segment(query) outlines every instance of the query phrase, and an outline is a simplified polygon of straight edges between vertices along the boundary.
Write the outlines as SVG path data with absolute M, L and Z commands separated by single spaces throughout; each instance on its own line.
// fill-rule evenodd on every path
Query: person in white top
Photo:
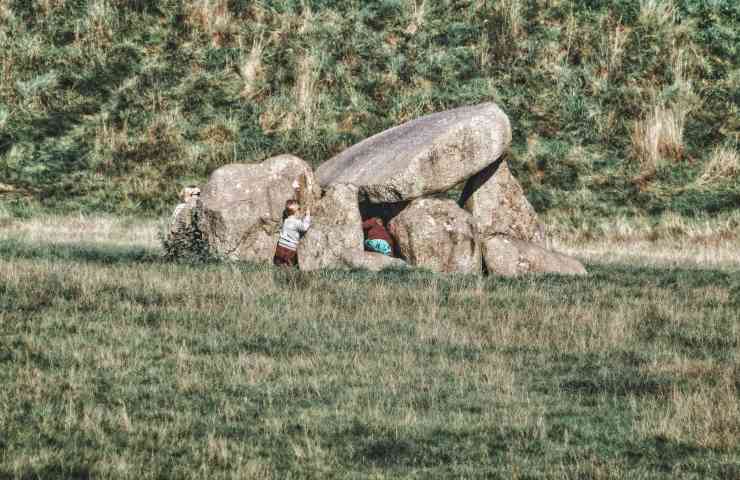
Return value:
M 182 202 L 176 206 L 170 221 L 170 229 L 171 233 L 175 233 L 182 227 L 185 225 L 189 225 L 191 219 L 182 217 L 187 208 L 187 212 L 195 206 L 200 196 L 201 190 L 195 186 L 188 186 L 180 191 L 179 196 Z
M 299 203 L 295 200 L 287 200 L 283 216 L 283 222 L 273 261 L 276 266 L 297 266 L 297 249 L 301 236 L 310 228 L 311 222 L 310 210 L 307 210 L 303 217 L 299 216 L 300 208 Z

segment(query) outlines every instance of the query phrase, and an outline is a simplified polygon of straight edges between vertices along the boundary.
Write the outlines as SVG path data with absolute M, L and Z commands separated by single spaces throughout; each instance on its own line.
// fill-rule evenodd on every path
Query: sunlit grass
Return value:
M 434 275 L 426 272 L 324 272 L 308 274 L 237 263 L 194 265 L 162 262 L 156 238 L 157 222 L 112 218 L 48 217 L 7 223 L 0 238 L 0 412 L 0 473 L 8 478 L 157 477 L 212 478 L 497 478 L 731 478 L 738 475 L 738 303 L 740 267 L 733 259 L 720 264 L 687 257 L 684 262 L 663 262 L 664 247 L 680 240 L 675 230 L 653 241 L 654 251 L 631 251 L 623 239 L 620 261 L 600 257 L 620 244 L 614 235 L 594 254 L 577 234 L 552 239 L 553 246 L 580 246 L 589 277 L 534 276 L 518 279 Z M 636 239 L 645 225 L 631 224 Z M 665 218 L 662 223 L 681 226 L 680 220 Z M 683 229 L 699 228 L 684 220 Z

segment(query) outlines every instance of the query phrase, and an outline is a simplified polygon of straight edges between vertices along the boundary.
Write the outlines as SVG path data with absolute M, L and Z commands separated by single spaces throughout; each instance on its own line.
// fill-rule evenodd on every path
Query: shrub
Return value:
M 198 208 L 191 208 L 189 212 L 189 218 L 183 221 L 178 218 L 173 219 L 175 225 L 166 233 L 160 231 L 160 241 L 161 241 L 165 259 L 172 261 L 182 261 L 194 263 L 203 263 L 214 260 L 214 257 L 210 251 L 208 243 L 205 239 L 202 232 L 198 226 L 200 213 Z
M 653 173 L 665 164 L 667 160 L 679 161 L 683 156 L 684 151 L 683 138 L 683 133 L 686 120 L 686 112 L 680 110 L 656 106 L 643 120 L 636 122 L 631 136 L 633 153 L 639 164 L 642 173 Z
M 703 172 L 698 180 L 698 184 L 710 184 L 735 179 L 740 175 L 740 156 L 736 148 L 728 146 L 716 146 L 705 165 Z

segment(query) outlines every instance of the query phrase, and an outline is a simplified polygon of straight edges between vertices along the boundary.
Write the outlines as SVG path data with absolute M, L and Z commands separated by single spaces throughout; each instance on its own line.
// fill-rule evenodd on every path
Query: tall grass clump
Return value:
M 676 17 L 676 10 L 673 0 L 640 0 L 639 7 L 639 15 L 638 20 L 645 25 L 659 29 L 667 26 L 671 26 L 674 22 Z
M 721 182 L 737 182 L 740 177 L 740 154 L 738 153 L 737 146 L 727 145 L 725 146 L 719 146 L 715 147 L 705 164 L 702 172 L 698 179 L 699 183 L 704 184 L 713 184 Z
M 636 122 L 631 135 L 633 153 L 638 162 L 643 173 L 653 174 L 660 168 L 671 162 L 677 162 L 683 158 L 684 152 L 683 134 L 686 120 L 686 113 L 679 110 L 659 106 L 655 106 L 646 116 L 643 120 Z
M 243 81 L 243 86 L 241 91 L 241 95 L 246 98 L 251 98 L 259 94 L 260 90 L 264 88 L 264 84 L 265 68 L 262 59 L 264 48 L 264 38 L 260 36 L 254 39 L 248 54 L 243 58 L 239 66 L 239 71 Z
M 685 392 L 678 388 L 673 389 L 644 411 L 637 423 L 638 430 L 645 435 L 651 435 L 677 442 L 696 445 L 700 447 L 729 451 L 737 449 L 737 440 L 740 435 L 740 406 L 735 372 L 730 368 L 717 375 L 717 384 L 707 388 L 691 392 Z M 697 365 L 699 371 L 707 372 L 703 365 Z
M 193 26 L 196 31 L 203 32 L 210 36 L 211 42 L 213 47 L 223 47 L 230 40 L 232 32 L 232 15 L 226 0 L 197 0 L 189 2 L 188 11 L 188 21 Z

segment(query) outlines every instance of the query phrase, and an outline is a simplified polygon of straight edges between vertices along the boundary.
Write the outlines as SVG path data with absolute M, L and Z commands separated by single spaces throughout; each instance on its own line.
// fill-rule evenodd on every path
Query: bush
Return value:
M 215 259 L 210 250 L 208 243 L 205 239 L 202 232 L 198 226 L 200 213 L 198 208 L 193 208 L 185 207 L 189 209 L 189 218 L 185 219 L 176 218 L 174 221 L 175 225 L 166 233 L 160 231 L 160 241 L 161 241 L 165 259 L 171 261 L 182 261 L 190 263 L 206 263 Z

